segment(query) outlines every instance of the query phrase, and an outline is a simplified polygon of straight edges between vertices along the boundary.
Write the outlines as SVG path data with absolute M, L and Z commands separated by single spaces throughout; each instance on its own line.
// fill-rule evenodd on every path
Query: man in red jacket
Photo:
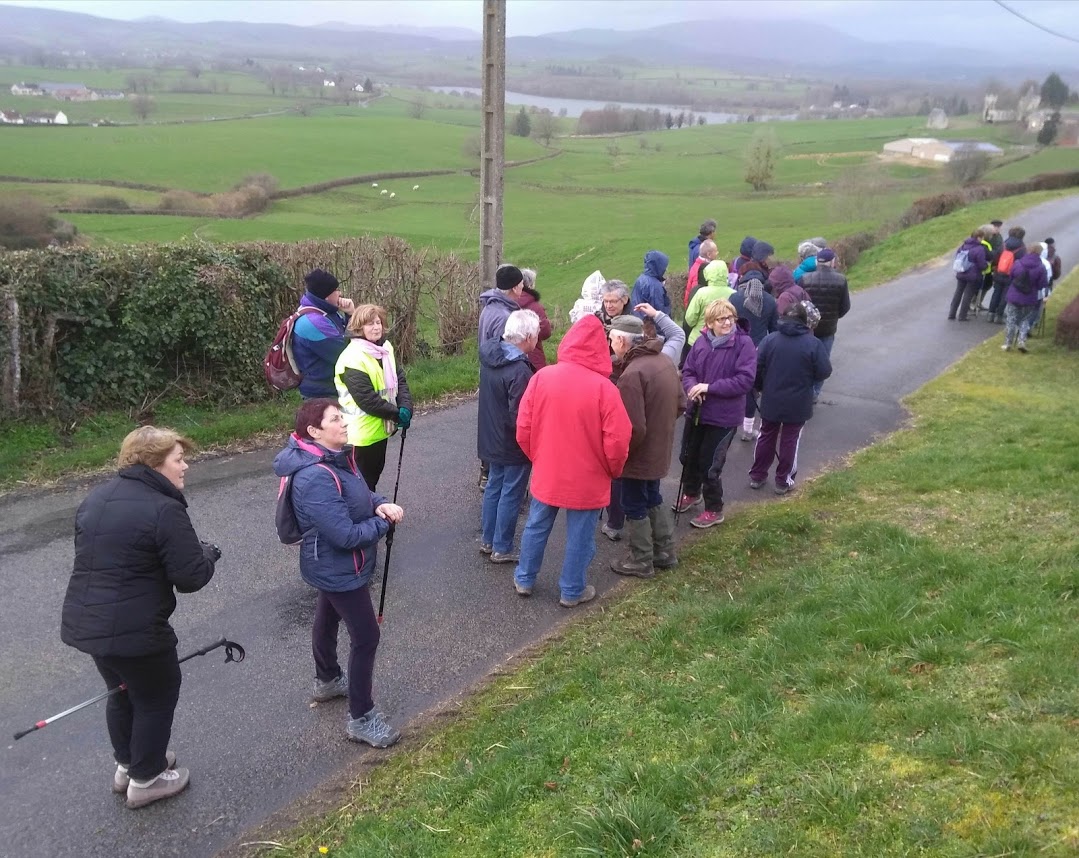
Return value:
M 591 314 L 574 323 L 557 348 L 558 362 L 539 370 L 530 381 L 519 406 L 516 435 L 519 446 L 532 463 L 531 505 L 521 544 L 519 563 L 515 572 L 515 589 L 520 596 L 530 596 L 543 560 L 545 548 L 559 509 L 566 509 L 567 533 L 560 583 L 562 607 L 573 607 L 595 598 L 595 587 L 586 583 L 586 570 L 595 553 L 595 532 L 600 512 L 609 502 L 611 481 L 620 476 L 628 455 L 632 427 L 617 387 L 611 382 L 612 364 L 603 324 Z

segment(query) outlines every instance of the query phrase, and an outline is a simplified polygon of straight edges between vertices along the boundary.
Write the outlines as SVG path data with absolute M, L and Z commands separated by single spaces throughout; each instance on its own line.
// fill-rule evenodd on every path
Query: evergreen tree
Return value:
M 1053 72 L 1049 75 L 1041 86 L 1040 93 L 1042 101 L 1046 106 L 1059 110 L 1068 100 L 1070 90 L 1057 73 Z
M 514 119 L 512 133 L 517 136 L 526 138 L 530 136 L 531 132 L 531 121 L 524 106 L 521 106 L 520 110 Z

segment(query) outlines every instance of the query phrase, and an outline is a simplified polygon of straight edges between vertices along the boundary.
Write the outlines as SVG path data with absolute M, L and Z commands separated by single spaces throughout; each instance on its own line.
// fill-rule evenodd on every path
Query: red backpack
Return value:
M 1010 250 L 1003 250 L 998 260 L 996 269 L 999 273 L 1006 274 L 1010 274 L 1015 260 L 1014 252 Z
M 320 313 L 325 316 L 325 312 L 315 307 L 303 306 L 282 321 L 264 360 L 264 376 L 270 387 L 280 391 L 286 391 L 298 387 L 303 377 L 297 366 L 293 353 L 292 340 L 294 327 L 299 318 L 309 311 Z

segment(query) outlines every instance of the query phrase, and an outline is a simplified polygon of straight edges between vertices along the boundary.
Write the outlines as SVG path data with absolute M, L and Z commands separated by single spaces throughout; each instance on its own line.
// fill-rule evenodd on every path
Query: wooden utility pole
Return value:
M 482 79 L 482 125 L 480 178 L 481 186 L 481 205 L 480 290 L 493 288 L 495 284 L 495 271 L 501 262 L 503 242 L 503 194 L 505 155 L 505 64 L 506 0 L 484 0 Z

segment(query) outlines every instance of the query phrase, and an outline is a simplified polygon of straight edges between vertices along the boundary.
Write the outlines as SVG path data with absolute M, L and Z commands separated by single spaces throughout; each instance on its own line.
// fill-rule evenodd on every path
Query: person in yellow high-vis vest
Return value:
M 349 321 L 347 333 L 350 341 L 336 363 L 335 381 L 348 432 L 348 442 L 354 446 L 356 464 L 372 492 L 385 466 L 388 438 L 400 428 L 407 429 L 411 421 L 413 404 L 404 373 L 397 365 L 392 345 L 385 337 L 387 326 L 386 310 L 376 305 L 364 304 L 355 308 Z

